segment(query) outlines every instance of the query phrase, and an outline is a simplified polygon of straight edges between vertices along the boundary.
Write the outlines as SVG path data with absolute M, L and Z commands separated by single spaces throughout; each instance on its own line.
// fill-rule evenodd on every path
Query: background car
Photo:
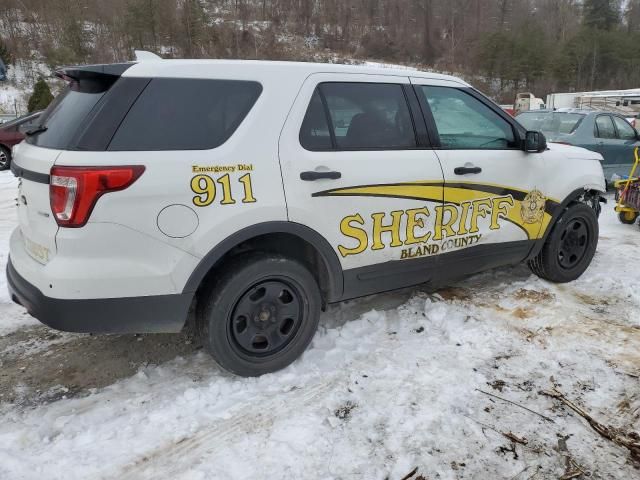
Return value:
M 42 112 L 38 111 L 20 117 L 14 120 L 0 124 L 0 170 L 5 170 L 10 167 L 11 159 L 11 151 L 13 146 L 21 142 L 24 138 L 24 132 L 37 125 L 37 121 Z
M 565 110 L 545 110 L 521 112 L 516 118 L 527 130 L 537 130 L 542 131 L 550 142 L 560 143 L 582 147 L 599 153 L 604 157 L 603 168 L 608 183 L 616 175 L 621 177 L 628 176 L 634 160 L 634 148 L 640 145 L 640 139 L 636 131 L 623 116 L 614 113 L 599 111 L 572 109 Z

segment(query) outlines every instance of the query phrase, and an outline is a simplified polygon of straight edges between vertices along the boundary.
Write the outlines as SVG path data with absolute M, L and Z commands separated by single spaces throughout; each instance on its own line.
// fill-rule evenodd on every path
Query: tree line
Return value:
M 640 0 L 121 0 L 2 0 L 0 11 L 0 55 L 8 64 L 25 59 L 45 62 L 51 67 L 67 64 L 123 61 L 132 59 L 134 48 L 153 51 L 166 58 L 232 58 L 319 61 L 359 61 L 369 59 L 453 73 L 464 76 L 501 101 L 512 101 L 516 91 L 532 91 L 540 97 L 551 91 L 573 91 L 640 87 Z

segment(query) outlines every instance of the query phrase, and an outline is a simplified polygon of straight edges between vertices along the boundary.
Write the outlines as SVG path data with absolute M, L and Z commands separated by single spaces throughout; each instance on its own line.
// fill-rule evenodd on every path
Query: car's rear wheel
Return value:
M 636 212 L 625 211 L 623 212 L 619 212 L 618 217 L 619 221 L 624 224 L 633 225 L 637 221 L 639 214 L 640 213 Z
M 11 159 L 11 151 L 7 148 L 3 146 L 0 145 L 0 170 L 5 170 L 9 168 L 10 167 Z
M 599 228 L 596 213 L 591 207 L 581 203 L 576 203 L 569 206 L 554 225 L 540 253 L 530 261 L 529 265 L 532 271 L 541 278 L 558 283 L 570 282 L 580 277 L 591 263 L 597 247 L 599 232 Z
M 284 368 L 300 356 L 310 343 L 316 331 L 321 307 L 321 295 L 317 282 L 308 269 L 299 262 L 275 254 L 250 254 L 227 263 L 220 271 L 220 277 L 211 282 L 199 298 L 198 321 L 204 345 L 217 362 L 225 369 L 240 376 L 257 376 Z

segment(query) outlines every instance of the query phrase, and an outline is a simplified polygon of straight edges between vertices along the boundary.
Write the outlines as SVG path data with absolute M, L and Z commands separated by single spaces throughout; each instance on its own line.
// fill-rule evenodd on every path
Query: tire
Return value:
M 629 225 L 633 225 L 637 221 L 639 214 L 638 212 L 619 212 L 618 214 L 618 218 L 621 223 Z
M 586 271 L 592 260 L 597 247 L 599 232 L 599 227 L 596 214 L 593 209 L 583 203 L 576 203 L 568 206 L 564 212 L 556 222 L 542 249 L 536 257 L 529 261 L 529 267 L 538 277 L 557 283 L 564 283 L 572 281 L 578 278 Z
M 11 151 L 7 148 L 1 145 L 0 146 L 0 171 L 9 169 L 10 168 L 11 160 Z
M 308 269 L 300 263 L 279 255 L 254 253 L 233 259 L 220 269 L 222 275 L 205 288 L 200 296 L 197 321 L 204 346 L 221 367 L 230 372 L 243 377 L 254 377 L 279 370 L 289 365 L 301 355 L 308 346 L 316 332 L 322 303 L 320 290 L 314 277 Z

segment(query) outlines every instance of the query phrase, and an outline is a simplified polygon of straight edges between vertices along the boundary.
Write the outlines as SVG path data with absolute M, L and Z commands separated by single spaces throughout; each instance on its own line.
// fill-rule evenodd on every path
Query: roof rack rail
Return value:
M 142 50 L 134 50 L 135 56 L 135 61 L 139 62 L 148 61 L 155 61 L 162 60 L 162 57 L 159 56 L 151 52 Z

